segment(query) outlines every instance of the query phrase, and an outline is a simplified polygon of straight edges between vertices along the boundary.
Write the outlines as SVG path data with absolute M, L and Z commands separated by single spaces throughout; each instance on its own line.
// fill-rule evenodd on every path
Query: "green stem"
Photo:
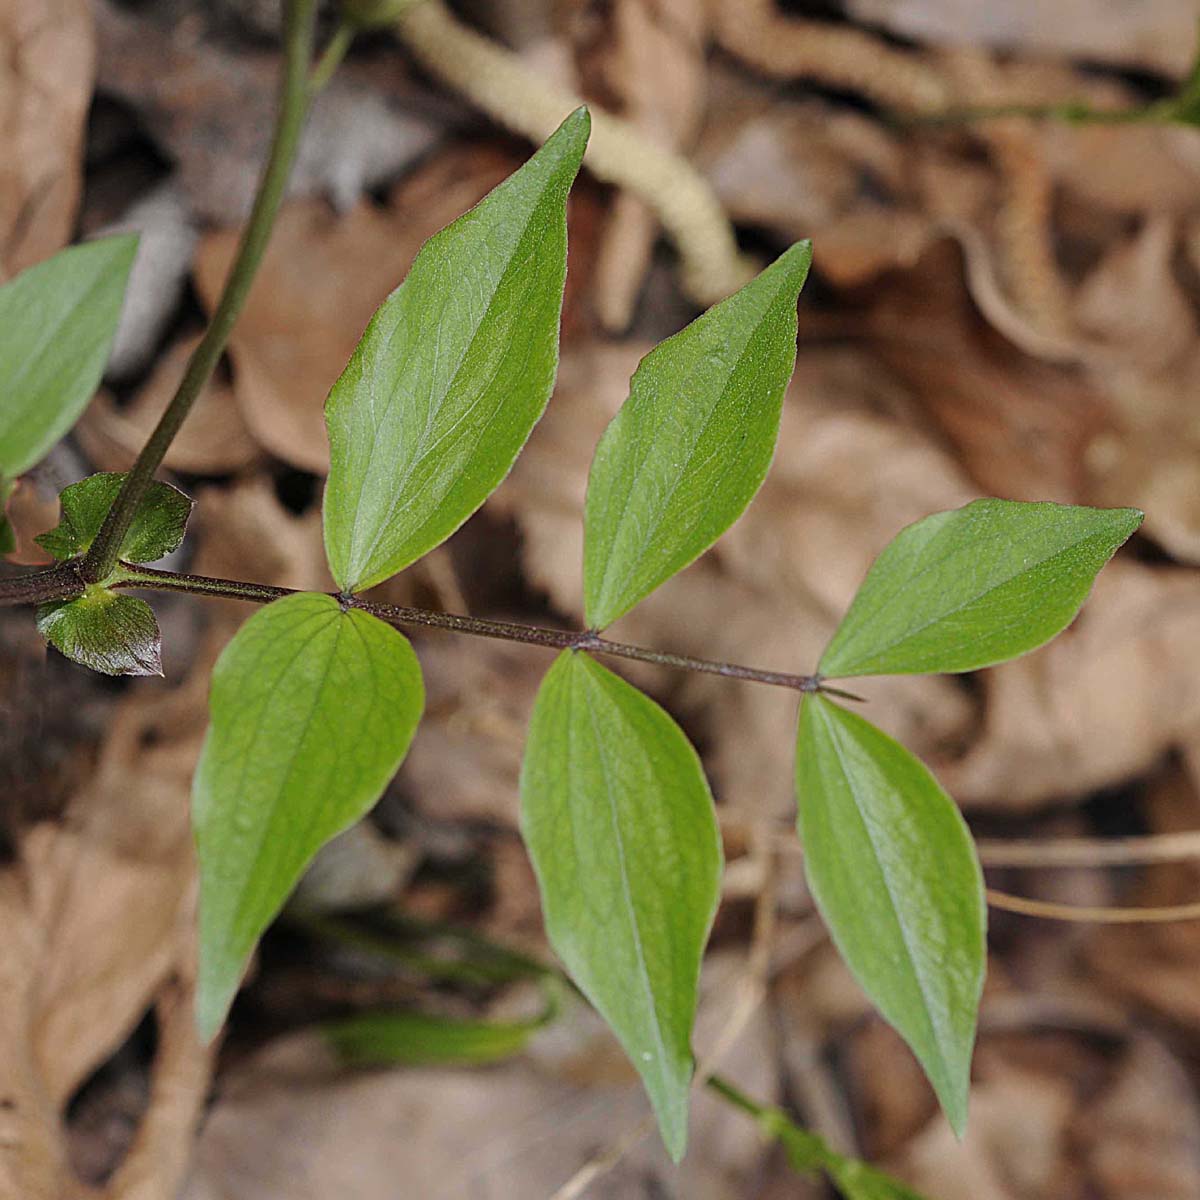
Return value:
M 1119 109 L 1097 109 L 1079 101 L 1048 105 L 1026 104 L 1021 103 L 951 109 L 941 112 L 898 117 L 896 122 L 906 125 L 952 125 L 977 123 L 983 121 L 1016 117 L 1035 120 L 1055 119 L 1072 124 L 1098 124 L 1105 125 L 1135 123 L 1157 124 L 1177 120 L 1177 105 L 1172 99 L 1148 105 Z
M 324 89 L 345 57 L 357 33 L 357 27 L 344 16 L 333 34 L 326 48 L 310 72 L 308 83 L 310 95 L 314 96 Z
M 820 1137 L 795 1125 L 782 1110 L 755 1101 L 722 1076 L 712 1074 L 706 1081 L 706 1086 L 733 1106 L 752 1117 L 767 1136 L 783 1143 L 791 1166 L 799 1171 L 814 1171 L 840 1168 L 846 1160 L 828 1148 Z
M 285 190 L 313 93 L 308 80 L 317 0 L 288 0 L 285 34 L 286 57 L 277 122 L 268 159 L 236 258 L 206 334 L 192 356 L 175 395 L 136 460 L 81 566 L 83 578 L 90 583 L 107 579 L 117 563 L 121 546 L 153 477 L 192 406 L 212 375 L 245 303 L 268 242 Z

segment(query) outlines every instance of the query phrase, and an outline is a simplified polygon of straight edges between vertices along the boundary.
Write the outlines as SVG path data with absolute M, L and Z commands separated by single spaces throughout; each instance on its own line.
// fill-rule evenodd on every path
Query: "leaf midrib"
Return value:
M 618 855 L 623 899 L 630 925 L 634 934 L 633 943 L 638 966 L 638 976 L 653 1020 L 651 1024 L 659 1057 L 660 1069 L 665 1069 L 668 1062 L 668 1054 L 661 1025 L 661 1020 L 643 948 L 642 934 L 633 900 L 631 884 L 627 867 L 624 840 L 619 820 L 619 810 L 613 794 L 607 755 L 596 719 L 595 704 L 587 704 L 590 725 L 604 777 L 606 797 Z M 589 693 L 601 695 L 608 700 L 602 685 L 592 679 L 590 664 L 583 663 L 583 681 Z M 571 703 L 573 707 L 575 688 L 571 688 Z M 643 1064 L 638 1063 L 639 1072 Z
M 696 454 L 697 448 L 713 423 L 729 388 L 729 383 L 746 359 L 748 349 L 762 323 L 773 309 L 784 289 L 782 285 L 772 293 L 737 351 L 737 355 L 699 428 L 687 446 L 686 458 L 661 501 L 655 508 L 647 525 L 649 531 L 641 539 L 635 554 L 630 554 L 630 564 L 622 574 L 619 587 L 615 584 L 610 587 L 614 557 L 612 551 L 618 531 L 630 506 L 630 498 L 648 467 L 652 448 L 642 455 L 622 499 L 620 512 L 613 524 L 614 531 L 605 547 L 605 564 L 599 587 L 601 597 L 609 600 L 601 609 L 613 607 L 610 592 L 620 595 L 627 591 L 629 580 L 646 558 L 647 548 L 656 536 Z M 698 364 L 688 372 L 687 378 L 693 378 L 701 369 Z M 655 386 L 656 397 L 660 389 Z
M 845 758 L 841 742 L 841 730 L 819 707 L 817 711 L 828 734 L 844 780 L 854 802 L 854 812 L 871 852 L 872 859 L 884 883 L 890 909 L 900 930 L 902 946 L 920 994 L 924 1013 L 932 1038 L 933 1048 L 942 1074 L 948 1077 L 949 1069 L 940 1042 L 938 1023 L 934 1017 L 925 980 L 916 963 L 910 931 L 895 901 L 892 879 L 881 857 L 869 824 L 863 814 L 859 796 Z
M 511 253 L 505 256 L 502 269 L 498 271 L 477 321 L 472 322 L 471 331 L 453 368 L 453 373 L 435 401 L 432 395 L 432 382 L 437 373 L 431 371 L 431 388 L 426 426 L 416 450 L 406 465 L 402 477 L 394 486 L 385 516 L 378 520 L 370 544 L 355 560 L 355 569 L 349 573 L 356 576 L 364 573 L 394 517 L 404 490 L 419 466 L 480 404 L 488 388 L 482 386 L 468 409 L 449 431 L 444 431 L 433 448 L 427 448 L 429 433 L 447 397 L 454 389 L 482 328 L 492 311 L 496 295 L 513 272 L 514 264 L 520 256 L 530 230 L 539 214 L 556 177 L 553 171 L 522 224 Z M 358 533 L 365 510 L 362 497 L 378 448 L 378 439 L 373 439 L 361 475 L 350 542 L 352 548 L 358 545 Z M 384 421 L 396 400 L 397 391 L 393 389 L 377 425 Z M 442 353 L 442 321 L 437 324 L 435 359 Z M 385 349 L 389 351 L 392 342 L 407 322 L 398 323 L 388 336 Z M 372 363 L 370 390 L 375 391 L 377 373 Z M 440 263 L 437 275 L 443 274 Z M 357 581 L 347 587 L 359 586 Z
M 939 623 L 953 617 L 1024 575 L 1053 563 L 1057 559 L 1105 538 L 1106 534 L 1097 532 L 1067 545 L 976 593 L 952 609 L 941 611 L 915 626 L 905 629 L 901 635 L 879 647 L 870 657 L 833 670 L 830 678 L 844 677 L 847 670 L 860 670 L 877 663 L 884 656 Z M 859 616 L 864 632 L 870 629 L 869 616 L 882 608 L 900 592 L 911 586 L 935 568 L 971 548 L 963 547 L 932 562 L 888 591 L 883 599 L 872 606 L 865 616 Z
M 312 644 L 327 629 L 329 617 L 337 618 L 337 613 L 330 611 L 314 611 L 309 619 L 315 622 L 320 618 L 320 626 L 302 642 L 275 678 L 280 681 L 285 678 L 299 658 L 304 655 Z M 253 853 L 247 860 L 258 865 L 262 858 L 263 847 L 267 839 L 273 816 L 278 807 L 283 785 L 279 786 L 272 798 L 266 818 L 260 824 L 254 843 Z M 256 716 L 253 731 L 246 743 L 252 746 L 256 743 L 268 713 L 277 694 L 277 685 L 272 691 Z M 252 758 L 251 754 L 242 754 L 239 766 L 237 794 L 243 795 L 245 777 Z M 239 920 L 243 920 L 251 889 L 244 890 L 234 911 Z M 293 741 L 285 780 L 290 777 L 301 737 Z M 311 723 L 315 703 L 304 723 L 305 732 Z M 250 878 L 265 881 L 263 872 L 255 870 Z M 264 638 L 264 650 L 270 649 L 271 638 Z M 323 680 L 328 677 L 329 664 L 327 660 Z M 260 896 L 265 889 L 261 886 L 256 890 Z M 296 626 L 302 628 L 306 621 L 299 621 Z

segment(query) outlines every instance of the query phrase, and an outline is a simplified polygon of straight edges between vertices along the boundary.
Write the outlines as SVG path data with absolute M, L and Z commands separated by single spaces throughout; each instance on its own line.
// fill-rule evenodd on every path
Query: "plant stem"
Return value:
M 60 564 L 35 572 L 0 580 L 0 607 L 42 603 L 73 598 L 82 594 L 86 587 L 80 575 L 78 561 Z
M 329 82 L 349 50 L 357 31 L 357 27 L 343 16 L 329 42 L 309 74 L 308 87 L 311 98 L 319 93 Z
M 105 580 L 116 565 L 123 540 L 159 465 L 187 415 L 214 371 L 244 305 L 267 244 L 283 197 L 314 90 L 308 84 L 317 0 L 288 0 L 285 33 L 286 56 L 277 120 L 270 152 L 238 253 L 205 336 L 194 352 L 175 395 L 136 460 L 80 568 L 86 582 Z
M 752 1117 L 767 1136 L 782 1141 L 792 1168 L 801 1171 L 816 1171 L 824 1169 L 836 1169 L 846 1163 L 845 1159 L 828 1148 L 820 1137 L 797 1126 L 778 1108 L 755 1101 L 722 1076 L 714 1074 L 705 1079 L 706 1086 L 734 1107 Z
M 424 627 L 563 650 L 584 650 L 597 654 L 782 687 L 805 693 L 822 692 L 858 701 L 862 698 L 824 684 L 819 675 L 799 675 L 680 655 L 604 639 L 594 631 L 571 631 L 416 608 L 375 603 L 352 596 L 329 593 L 346 607 L 361 610 L 399 628 Z M 157 570 L 120 562 L 111 586 L 185 592 L 264 604 L 298 592 L 294 589 Z
M 906 115 L 894 118 L 900 125 L 948 125 L 971 124 L 994 119 L 1019 118 L 1034 120 L 1056 119 L 1071 124 L 1101 124 L 1105 125 L 1135 123 L 1158 124 L 1178 119 L 1175 103 L 1168 101 L 1127 108 L 1098 109 L 1081 102 L 1071 102 L 1045 105 L 1020 103 L 947 109 L 941 112 Z

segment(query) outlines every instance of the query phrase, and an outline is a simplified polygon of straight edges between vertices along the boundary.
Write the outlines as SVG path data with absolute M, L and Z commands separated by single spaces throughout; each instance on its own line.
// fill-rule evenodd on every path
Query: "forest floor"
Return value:
M 1197 38 L 1191 2 L 800 0 L 509 0 L 459 5 L 460 18 L 516 52 L 530 74 L 612 111 L 693 163 L 733 223 L 742 253 L 761 265 L 801 236 L 814 239 L 814 271 L 801 298 L 799 356 L 773 472 L 750 510 L 718 546 L 614 626 L 614 636 L 669 651 L 808 672 L 872 559 L 905 523 L 980 495 L 1144 508 L 1146 525 L 1102 576 L 1076 625 L 1042 652 L 979 675 L 863 682 L 873 718 L 928 760 L 979 836 L 990 887 L 1056 905 L 1160 908 L 1200 900 L 1200 128 L 1025 119 L 941 120 L 958 107 L 1077 102 L 1118 109 L 1168 96 L 1189 71 Z M 573 1005 L 520 1055 L 488 1067 L 341 1068 L 313 1025 L 328 1016 L 392 1006 L 496 1019 L 532 1011 L 529 984 L 447 980 L 480 949 L 447 928 L 547 959 L 534 880 L 517 833 L 517 776 L 526 721 L 547 653 L 427 631 L 414 636 L 429 688 L 427 715 L 407 761 L 370 820 L 319 857 L 296 907 L 268 937 L 219 1047 L 200 1047 L 190 1023 L 195 876 L 187 809 L 213 659 L 249 611 L 235 602 L 158 597 L 165 679 L 109 681 L 47 654 L 26 611 L 2 610 L 0 768 L 0 1196 L 213 1200 L 424 1197 L 720 1200 L 820 1196 L 745 1119 L 709 1095 L 697 1096 L 689 1157 L 676 1170 L 645 1128 L 645 1099 L 618 1046 L 586 1009 Z M 634 673 L 697 740 L 717 798 L 729 867 L 703 982 L 697 1049 L 743 1088 L 936 1200 L 1200 1200 L 1200 922 L 1051 921 L 994 909 L 968 1136 L 956 1142 L 908 1050 L 873 1012 L 831 947 L 804 883 L 792 788 L 795 699 L 785 691 L 639 665 Z M 80 423 L 13 496 L 18 565 L 45 561 L 31 537 L 53 525 L 59 488 L 93 471 L 126 469 L 177 381 L 227 271 L 269 136 L 278 68 L 278 5 L 227 0 L 0 0 L 0 280 L 80 237 L 125 227 L 143 232 L 126 315 L 107 379 Z M 328 452 L 321 407 L 373 310 L 401 279 L 420 244 L 524 161 L 530 147 L 438 81 L 389 32 L 363 38 L 316 108 L 288 201 L 227 358 L 165 462 L 170 477 L 197 500 L 192 532 L 172 567 L 299 588 L 328 589 L 319 508 Z M 559 387 L 510 479 L 448 544 L 380 590 L 381 600 L 579 627 L 581 511 L 590 454 L 641 356 L 728 285 L 663 237 L 653 205 L 583 174 L 571 200 L 569 270 Z

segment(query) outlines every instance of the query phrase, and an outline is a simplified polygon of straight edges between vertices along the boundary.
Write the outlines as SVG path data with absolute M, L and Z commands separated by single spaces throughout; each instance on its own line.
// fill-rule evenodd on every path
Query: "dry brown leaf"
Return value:
M 905 183 L 902 143 L 866 118 L 817 101 L 785 105 L 726 84 L 722 85 L 718 112 L 706 127 L 697 153 L 701 163 L 724 206 L 735 221 L 772 228 L 790 239 L 813 236 L 820 254 L 820 233 L 827 226 L 860 211 L 878 211 L 878 191 L 903 194 Z
M 9 937 L 13 970 L 0 978 L 0 1035 L 11 1049 L 0 1058 L 0 1095 L 14 1100 L 4 1115 L 15 1127 L 0 1151 L 0 1175 L 22 1180 L 21 1196 L 56 1198 L 73 1193 L 75 1186 L 63 1161 L 59 1123 L 64 1104 L 83 1079 L 123 1042 L 158 996 L 192 977 L 195 874 L 188 814 L 191 770 L 200 747 L 207 682 L 202 668 L 179 690 L 153 685 L 130 694 L 119 706 L 94 777 L 59 822 L 37 824 L 22 839 L 19 861 L 0 873 L 0 919 Z M 207 1085 L 207 1057 L 192 1032 L 190 985 L 184 985 L 179 1001 L 188 1014 L 186 1028 L 164 1029 L 160 1100 L 164 1106 L 144 1132 L 155 1153 L 131 1161 L 130 1172 L 140 1184 L 113 1194 L 121 1199 L 171 1192 Z
M 1049 122 L 1042 129 L 1041 147 L 1047 166 L 1062 189 L 1090 206 L 1130 215 L 1180 215 L 1195 211 L 1200 173 L 1200 157 L 1193 129 L 1145 124 L 1113 126 Z
M 341 218 L 320 201 L 296 201 L 283 209 L 245 309 L 230 341 L 235 393 L 244 422 L 264 449 L 295 466 L 322 474 L 329 468 L 323 405 L 329 390 L 342 372 L 375 309 L 402 280 L 423 240 L 474 204 L 516 164 L 501 154 L 486 153 L 452 159 L 463 173 L 441 192 L 432 190 L 432 183 L 449 184 L 446 161 L 427 169 L 400 188 L 387 209 L 362 201 Z M 195 266 L 196 285 L 207 307 L 214 306 L 237 248 L 238 233 L 228 230 L 209 235 L 201 243 Z
M 703 51 L 706 16 L 703 0 L 618 0 L 612 9 L 613 45 L 603 64 L 604 82 L 617 100 L 620 113 L 631 124 L 668 149 L 689 148 L 698 130 L 703 113 L 706 79 Z M 602 324 L 608 329 L 621 330 L 628 326 L 660 227 L 651 209 L 631 192 L 623 191 L 616 196 L 597 255 L 593 285 L 594 304 Z
M 1190 563 L 1200 562 L 1200 410 L 1193 401 L 1200 382 L 1200 350 L 1192 346 L 1183 357 L 1156 371 L 1147 371 L 1114 363 L 1089 369 L 1088 376 L 1113 413 L 1113 427 L 1094 438 L 1084 454 L 1088 477 L 1086 492 L 1089 502 L 1113 505 L 1135 504 L 1146 512 L 1145 531 L 1177 559 Z
M 49 256 L 71 239 L 80 195 L 84 127 L 92 95 L 95 53 L 90 11 L 86 0 L 50 0 L 34 5 L 24 0 L 0 0 L 0 281 Z
M 269 479 L 259 474 L 227 488 L 211 487 L 197 491 L 193 532 L 200 543 L 194 565 L 196 573 L 220 577 L 251 580 L 301 590 L 327 591 L 334 588 L 325 558 L 319 509 L 312 509 L 300 517 L 289 513 L 281 504 Z M 217 603 L 230 613 L 246 617 L 254 610 L 241 601 L 202 601 L 207 605 Z
M 103 390 L 96 396 L 73 431 L 82 448 L 97 470 L 116 471 L 128 470 L 174 394 L 201 335 L 185 337 L 163 353 L 148 380 L 127 404 L 119 405 L 112 394 Z M 230 384 L 217 377 L 204 388 L 187 420 L 166 453 L 164 464 L 168 469 L 204 475 L 233 473 L 253 463 L 259 451 L 239 413 Z
M 243 421 L 261 445 L 276 457 L 307 470 L 323 474 L 328 471 L 328 447 L 324 423 L 324 400 L 349 359 L 375 308 L 401 280 L 416 248 L 412 240 L 401 240 L 392 221 L 366 201 L 341 218 L 320 201 L 301 201 L 284 207 L 244 312 L 230 340 L 230 353 L 234 370 L 234 389 Z M 236 231 L 222 231 L 204 238 L 197 254 L 195 276 L 199 293 L 210 310 L 214 307 L 235 254 L 239 235 Z
M 522 562 L 527 579 L 547 594 L 557 610 L 576 619 L 582 617 L 582 517 L 588 470 L 597 439 L 628 394 L 630 377 L 650 345 L 642 343 L 592 344 L 563 349 L 555 392 L 549 407 L 511 473 L 487 504 L 492 512 L 514 517 L 522 537 Z
M 1195 9 L 1189 0 L 1161 0 L 1154 4 L 1128 4 L 1121 0 L 1065 0 L 1049 10 L 1038 0 L 1014 0 L 1002 5 L 982 5 L 973 0 L 923 0 L 919 3 L 897 3 L 893 0 L 848 0 L 847 11 L 859 20 L 916 40 L 951 45 L 987 46 L 1034 55 L 1058 55 L 1085 61 L 1099 61 L 1182 74 L 1190 63 L 1195 34 Z
M 518 809 L 518 778 L 528 716 L 540 680 L 550 662 L 547 655 L 532 647 L 431 633 L 417 643 L 426 684 L 425 717 L 397 780 L 419 812 L 438 822 L 485 822 L 509 829 L 516 828 Z
M 1114 429 L 1114 416 L 1099 396 L 1073 373 L 1030 359 L 980 324 L 963 281 L 958 254 L 944 241 L 924 256 L 912 272 L 874 288 L 870 313 L 860 318 L 857 327 L 871 338 L 873 348 L 953 447 L 958 460 L 984 492 L 1020 499 L 1078 502 L 1087 497 L 1086 455 L 1091 442 Z M 1129 495 L 1122 503 L 1136 503 L 1138 498 Z
M 1200 1108 L 1194 1087 L 1183 1064 L 1163 1044 L 1146 1035 L 1135 1037 L 1122 1055 L 1112 1082 L 1095 1100 L 1077 1113 L 1075 1139 L 1086 1161 L 1086 1172 L 1097 1195 L 1109 1200 L 1200 1200 Z
M 133 14 L 111 0 L 97 0 L 94 6 L 98 35 L 100 88 L 137 109 L 141 122 L 167 157 L 177 164 L 176 177 L 197 216 L 219 225 L 239 222 L 248 213 L 272 130 L 279 66 L 277 54 L 238 50 L 209 33 L 213 5 L 199 5 L 172 25 L 157 14 Z M 388 100 L 409 90 L 393 57 L 367 87 L 354 63 L 348 64 L 314 103 L 288 186 L 291 196 L 327 196 L 341 209 L 350 209 L 368 189 L 391 180 L 434 144 L 440 130 L 418 112 L 395 110 Z
M 1054 1186 L 1060 1175 L 1066 1128 L 1074 1103 L 1072 1088 L 1065 1081 L 1020 1067 L 1007 1067 L 993 1061 L 985 1078 L 972 1086 L 970 1122 L 965 1136 L 960 1142 L 939 1112 L 898 1158 L 898 1175 L 931 1200 L 1022 1200 L 1026 1197 L 1064 1197 Z
M 407 1195 L 482 1200 L 549 1196 L 589 1160 L 616 1144 L 645 1120 L 648 1107 L 635 1074 L 608 1031 L 591 1011 L 577 1005 L 535 1039 L 527 1056 L 487 1069 L 414 1068 L 355 1072 L 339 1071 L 326 1048 L 310 1035 L 296 1035 L 275 1043 L 228 1076 L 198 1145 L 194 1175 L 184 1200 L 255 1200 L 283 1189 L 292 1200 L 306 1200 L 350 1190 L 358 1200 L 392 1199 L 399 1178 Z M 603 1174 L 587 1195 L 612 1198 L 675 1196 L 698 1200 L 731 1200 L 742 1196 L 763 1151 L 754 1125 L 702 1091 L 693 1102 L 692 1149 L 679 1169 L 670 1165 L 651 1128 L 610 1172 Z M 774 1095 L 775 1073 L 765 1021 L 758 1020 L 742 1035 L 725 1066 L 741 1086 L 765 1099 Z M 709 1022 L 721 1026 L 743 958 L 707 963 L 705 989 L 713 994 Z M 713 1036 L 702 1016 L 698 1045 Z
M 939 778 L 957 800 L 973 807 L 1017 810 L 1033 808 L 1055 797 L 1075 796 L 1145 772 L 1167 749 L 1180 743 L 1200 722 L 1200 678 L 1194 666 L 1200 647 L 1200 583 L 1191 572 L 1150 568 L 1118 561 L 1103 570 L 1083 611 L 1072 628 L 1035 654 L 998 667 L 981 676 L 986 698 L 981 734 L 961 759 L 937 763 Z
M 26 566 L 42 566 L 54 560 L 33 538 L 54 527 L 58 523 L 59 508 L 57 498 L 53 491 L 34 478 L 26 477 L 17 481 L 9 497 L 5 511 L 15 537 L 16 548 L 5 557 L 7 561 Z
M 1194 307 L 1176 280 L 1171 266 L 1177 242 L 1174 222 L 1166 216 L 1150 219 L 1134 237 L 1113 247 L 1087 278 L 1074 296 L 1075 325 L 1105 346 L 1107 354 L 1095 356 L 1148 372 L 1164 368 L 1183 356 L 1195 345 L 1197 329 Z

